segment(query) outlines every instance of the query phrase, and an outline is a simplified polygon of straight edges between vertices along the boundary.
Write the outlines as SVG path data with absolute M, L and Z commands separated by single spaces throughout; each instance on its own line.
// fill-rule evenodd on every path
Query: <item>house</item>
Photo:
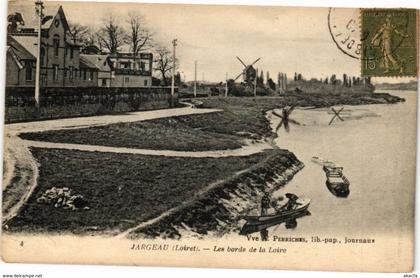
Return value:
M 79 76 L 79 64 L 80 46 L 73 42 L 71 38 L 70 29 L 62 7 L 49 7 L 44 10 L 46 16 L 42 26 L 41 39 L 40 59 L 41 67 L 40 76 L 41 86 L 48 87 L 89 86 L 89 82 L 80 82 Z M 24 25 L 19 26 L 15 29 L 10 31 L 7 37 L 7 77 L 6 86 L 35 86 L 35 73 L 36 61 L 38 54 L 38 38 L 37 17 L 34 11 L 28 11 L 28 7 L 34 9 L 31 5 L 19 7 L 15 7 L 11 4 L 11 11 L 15 11 L 23 15 Z
M 41 39 L 40 60 L 41 66 L 40 75 L 41 87 L 152 87 L 152 69 L 153 55 L 149 53 L 140 53 L 136 58 L 128 52 L 113 54 L 103 54 L 96 46 L 85 47 L 82 54 L 81 46 L 74 41 L 62 6 L 53 6 L 48 4 L 44 10 L 45 17 L 41 30 Z M 35 87 L 36 62 L 38 54 L 38 19 L 33 5 L 16 5 L 10 4 L 9 13 L 14 14 L 16 19 L 8 28 L 7 45 L 6 87 Z
M 153 55 L 150 53 L 140 53 L 138 57 L 134 57 L 132 53 L 124 52 L 123 53 L 109 54 L 109 60 L 111 67 L 114 71 L 114 75 L 112 81 L 112 87 L 152 87 L 152 71 Z
M 82 76 L 83 80 L 87 79 L 94 82 L 93 86 L 107 87 L 111 87 L 111 81 L 113 77 L 113 73 L 109 64 L 108 55 L 100 54 L 80 54 L 80 67 L 83 72 Z M 84 73 L 87 72 L 88 74 Z

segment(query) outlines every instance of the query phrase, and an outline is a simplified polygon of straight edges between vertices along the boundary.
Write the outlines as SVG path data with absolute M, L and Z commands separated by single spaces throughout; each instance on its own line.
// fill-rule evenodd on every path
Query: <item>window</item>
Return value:
M 107 86 L 107 83 L 105 78 L 103 79 L 102 80 L 102 85 L 103 87 Z
M 58 80 L 58 65 L 54 64 L 56 65 L 53 65 L 53 80 L 56 80 L 54 81 Z
M 73 78 L 73 72 L 74 74 L 73 70 L 74 72 L 73 66 L 69 66 L 69 79 L 72 80 Z
M 78 69 L 76 69 L 78 68 L 74 69 L 74 76 L 77 80 L 78 74 Z
M 129 77 L 125 77 L 124 80 L 125 83 L 129 83 Z
M 68 69 L 66 68 L 64 68 L 63 71 L 63 77 L 66 78 L 67 77 L 67 73 Z
M 148 86 L 148 80 L 146 80 L 148 79 L 144 80 L 144 86 Z
M 95 71 L 91 70 L 90 71 L 89 81 L 92 81 L 94 76 L 94 72 Z
M 74 55 L 74 50 L 72 46 L 70 49 L 70 58 L 73 59 Z
M 32 67 L 32 62 L 26 62 L 25 69 L 25 77 L 26 81 L 32 81 L 33 79 L 32 70 L 33 72 Z
M 53 41 L 54 54 L 57 58 L 59 54 L 59 44 L 60 42 L 59 38 L 54 38 Z
M 42 85 L 46 85 L 47 79 L 47 75 L 45 74 L 41 74 L 41 83 Z
M 43 66 L 45 62 L 45 48 L 43 47 L 41 47 L 40 52 L 41 50 L 40 55 L 40 64 Z
M 87 74 L 86 69 L 83 69 L 83 80 L 87 80 Z

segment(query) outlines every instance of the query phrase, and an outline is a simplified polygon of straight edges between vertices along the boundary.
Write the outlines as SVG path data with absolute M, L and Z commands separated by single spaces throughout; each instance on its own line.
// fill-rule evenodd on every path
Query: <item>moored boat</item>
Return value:
M 346 197 L 348 196 L 350 192 L 349 188 L 350 184 L 349 180 L 344 176 L 343 171 L 343 167 L 336 167 L 338 166 L 331 167 L 324 165 L 323 170 L 325 171 L 327 179 L 326 182 L 327 187 L 331 193 L 338 197 Z

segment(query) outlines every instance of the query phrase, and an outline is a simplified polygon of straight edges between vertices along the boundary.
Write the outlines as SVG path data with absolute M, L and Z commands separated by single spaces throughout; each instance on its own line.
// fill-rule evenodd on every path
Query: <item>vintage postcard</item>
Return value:
M 413 269 L 419 29 L 418 11 L 413 9 L 305 8 L 301 7 L 157 4 L 8 0 L 5 101 L 1 256 L 7 262 L 74 264 L 95 264 L 348 271 L 409 272 Z

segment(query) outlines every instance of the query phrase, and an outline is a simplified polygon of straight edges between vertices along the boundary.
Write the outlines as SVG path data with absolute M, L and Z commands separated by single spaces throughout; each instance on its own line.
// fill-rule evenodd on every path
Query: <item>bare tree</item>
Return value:
M 124 43 L 125 33 L 122 27 L 117 23 L 116 19 L 111 15 L 104 23 L 103 27 L 98 31 L 98 37 L 100 45 L 106 48 L 111 53 L 117 53 L 119 49 Z
M 69 22 L 70 28 L 70 32 L 73 43 L 82 42 L 86 36 L 88 32 L 89 28 L 78 23 L 75 23 Z
M 169 85 L 168 79 L 169 79 L 168 75 L 171 71 L 173 67 L 173 57 L 170 51 L 165 47 L 159 46 L 161 47 L 157 47 L 156 52 L 154 56 L 155 57 L 154 62 L 155 65 L 154 70 L 158 71 L 160 74 L 164 85 L 167 86 Z
M 141 50 L 145 50 L 151 48 L 152 38 L 152 33 L 146 27 L 145 20 L 142 15 L 130 14 L 128 19 L 129 27 L 129 31 L 124 41 L 131 46 L 131 50 L 134 60 L 138 56 Z

